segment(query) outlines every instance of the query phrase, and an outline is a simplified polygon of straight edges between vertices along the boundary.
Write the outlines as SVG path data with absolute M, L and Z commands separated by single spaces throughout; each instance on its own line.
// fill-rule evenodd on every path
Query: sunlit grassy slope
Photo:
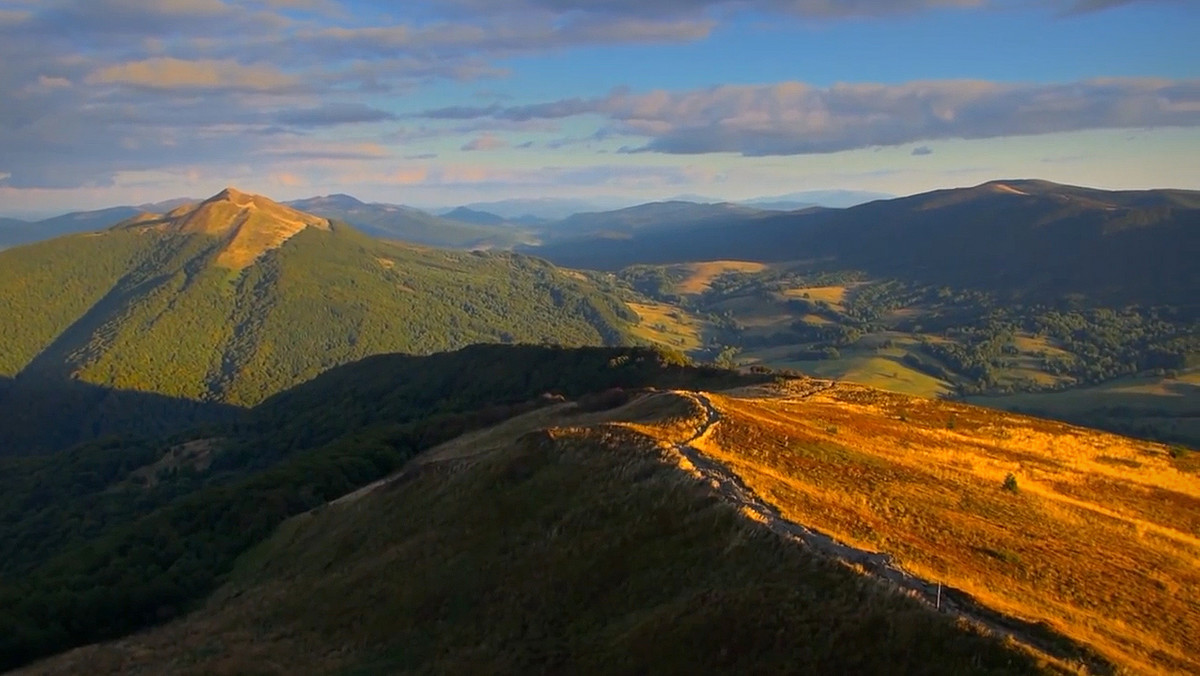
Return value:
M 636 313 L 640 321 L 631 328 L 632 335 L 649 343 L 663 346 L 689 353 L 695 352 L 703 347 L 705 323 L 685 310 L 658 302 L 648 301 L 646 302 L 627 302 L 628 307 Z
M 1200 478 L 1184 470 L 1166 447 L 1070 426 L 963 405 L 912 398 L 849 385 L 839 385 L 809 396 L 711 397 L 723 417 L 700 448 L 731 467 L 752 488 L 789 518 L 858 546 L 891 554 L 905 569 L 921 577 L 962 589 L 993 609 L 1028 620 L 1043 622 L 1059 633 L 1090 646 L 1116 664 L 1137 673 L 1196 673 L 1200 665 L 1194 646 L 1200 627 Z M 1003 488 L 1009 473 L 1016 478 L 1016 491 Z
M 545 409 L 433 450 L 396 479 L 290 521 L 241 561 L 230 582 L 197 613 L 157 630 L 104 646 L 85 648 L 28 669 L 24 673 L 357 673 L 911 673 L 915 674 L 1034 673 L 1055 669 L 1051 663 L 974 630 L 773 534 L 740 514 L 705 483 L 682 469 L 672 443 L 691 437 L 704 420 L 693 400 L 662 392 L 605 413 L 580 413 L 572 403 Z
M 1194 369 L 1174 377 L 1148 376 L 1118 379 L 1098 386 L 1046 393 L 1024 393 L 1002 396 L 976 396 L 969 399 L 972 403 L 993 407 L 1034 413 L 1045 416 L 1096 424 L 1117 412 L 1131 433 L 1153 430 L 1167 438 L 1189 440 L 1194 447 L 1200 436 L 1200 370 Z

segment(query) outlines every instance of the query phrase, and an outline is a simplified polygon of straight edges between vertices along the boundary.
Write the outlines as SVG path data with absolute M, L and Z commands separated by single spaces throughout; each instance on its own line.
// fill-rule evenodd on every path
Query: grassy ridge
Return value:
M 1200 667 L 1190 647 L 1200 622 L 1195 590 L 1200 589 L 1200 481 L 1184 458 L 1176 457 L 1167 447 L 974 407 L 909 398 L 853 386 L 840 386 L 805 397 L 753 398 L 712 397 L 723 417 L 702 450 L 728 465 L 787 516 L 857 546 L 888 553 L 908 571 L 962 589 L 994 609 L 1031 621 L 1042 621 L 1061 634 L 1091 646 L 1110 661 L 1138 673 L 1188 673 Z
M 735 385 L 748 379 L 730 373 L 687 366 L 679 355 L 641 348 L 588 348 L 576 350 L 529 346 L 475 346 L 458 352 L 422 358 L 402 355 L 381 356 L 337 369 L 261 405 L 238 424 L 208 429 L 156 443 L 119 441 L 92 444 L 48 457 L 0 460 L 0 669 L 85 642 L 114 637 L 177 615 L 215 588 L 239 554 L 269 534 L 283 520 L 383 477 L 421 450 L 552 401 L 539 396 L 550 391 L 575 396 L 611 387 Z M 179 461 L 178 450 L 200 440 L 209 455 L 201 462 Z
M 611 673 L 828 673 L 1019 674 L 1043 670 L 1030 656 L 958 626 L 902 596 L 888 593 L 851 571 L 811 555 L 752 524 L 660 454 L 653 439 L 621 427 L 597 426 L 600 419 L 648 423 L 688 412 L 646 411 L 636 403 L 610 414 L 537 414 L 531 423 L 510 428 L 491 453 L 464 466 L 429 464 L 398 484 L 293 519 L 241 560 L 229 583 L 198 612 L 158 630 L 117 643 L 83 649 L 30 669 L 27 673 L 68 673 L 85 665 L 91 674 L 123 673 L 139 669 L 177 673 Z M 549 433 L 521 435 L 544 424 L 568 426 Z

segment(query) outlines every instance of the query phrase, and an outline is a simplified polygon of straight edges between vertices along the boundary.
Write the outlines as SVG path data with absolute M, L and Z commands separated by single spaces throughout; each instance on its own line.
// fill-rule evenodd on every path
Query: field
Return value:
M 1025 393 L 1003 396 L 979 396 L 968 398 L 973 403 L 1002 409 L 1027 412 L 1048 417 L 1077 421 L 1083 424 L 1110 426 L 1133 433 L 1150 434 L 1195 445 L 1200 438 L 1200 370 L 1193 370 L 1174 377 L 1153 376 L 1121 379 L 1098 386 L 1043 393 Z

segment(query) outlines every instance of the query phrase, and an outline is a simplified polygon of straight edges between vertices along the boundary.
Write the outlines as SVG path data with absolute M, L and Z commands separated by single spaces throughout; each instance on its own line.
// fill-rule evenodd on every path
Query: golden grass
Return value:
M 639 323 L 631 330 L 635 336 L 652 343 L 669 347 L 686 352 L 696 351 L 704 345 L 703 337 L 705 323 L 682 309 L 658 302 L 630 302 L 626 304 L 639 315 Z
M 1078 388 L 1058 392 L 1036 393 L 1024 393 L 1000 396 L 983 396 L 972 398 L 973 402 L 1002 408 L 1015 406 L 1068 414 L 1100 408 L 1123 407 L 1134 409 L 1157 409 L 1173 414 L 1186 414 L 1200 410 L 1200 372 L 1188 372 L 1177 378 L 1149 377 L 1123 378 L 1097 386 Z
M 869 354 L 865 355 L 854 355 L 832 360 L 812 361 L 775 361 L 772 365 L 782 368 L 791 368 L 817 377 L 835 379 L 909 395 L 924 397 L 938 397 L 950 392 L 949 386 L 943 381 L 914 369 L 903 363 L 898 356 Z M 903 352 L 896 350 L 897 355 Z
M 1200 478 L 1176 470 L 1163 446 L 1079 428 L 962 405 L 909 398 L 841 384 L 830 391 L 806 399 L 711 397 L 724 417 L 701 449 L 726 464 L 790 519 L 825 532 L 853 545 L 887 552 L 913 574 L 965 590 L 990 608 L 1032 621 L 1042 621 L 1060 633 L 1088 645 L 1113 662 L 1139 673 L 1196 673 L 1200 668 L 1194 642 L 1200 634 Z M 1001 485 L 1009 472 L 1017 476 L 1018 492 L 1005 491 Z
M 710 288 L 713 280 L 724 273 L 736 272 L 754 274 L 766 270 L 768 266 L 762 263 L 755 262 L 726 260 L 691 263 L 679 267 L 686 276 L 674 287 L 677 293 L 688 295 L 695 295 L 702 294 Z
M 841 309 L 847 292 L 857 285 L 851 285 L 808 287 L 799 287 L 784 291 L 784 295 L 789 298 L 804 298 L 814 302 L 824 301 L 836 309 Z
M 282 205 L 260 196 L 246 194 L 230 189 L 207 201 L 180 207 L 163 216 L 143 221 L 145 226 L 188 233 L 201 233 L 224 238 L 227 243 L 215 260 L 218 265 L 238 271 L 248 266 L 268 251 L 276 248 L 301 231 L 309 227 L 329 229 L 329 221 Z

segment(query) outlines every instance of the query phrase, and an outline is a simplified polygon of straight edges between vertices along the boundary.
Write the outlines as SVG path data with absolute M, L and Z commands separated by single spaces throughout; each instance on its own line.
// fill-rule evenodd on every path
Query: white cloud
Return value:
M 841 84 L 822 89 L 794 81 L 762 86 L 729 85 L 684 92 L 657 91 L 641 94 L 621 90 L 599 99 L 569 99 L 528 106 L 438 109 L 425 112 L 430 118 L 517 120 L 557 119 L 592 114 L 608 117 L 611 132 L 648 139 L 643 145 L 626 148 L 627 152 L 656 152 L 680 154 L 727 152 L 753 156 L 812 154 L 947 138 L 983 138 L 1109 128 L 1135 128 L 1200 125 L 1200 81 L 1133 78 L 1094 80 L 1061 84 L 1015 84 L 967 80 L 926 81 L 895 85 L 871 84 Z

